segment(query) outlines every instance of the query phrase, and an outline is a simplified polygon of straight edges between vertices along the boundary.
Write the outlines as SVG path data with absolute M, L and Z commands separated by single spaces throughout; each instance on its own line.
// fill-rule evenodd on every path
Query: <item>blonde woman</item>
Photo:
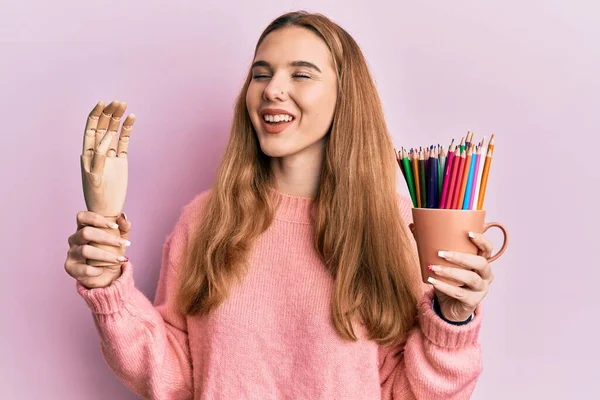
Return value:
M 77 280 L 77 289 L 93 312 L 107 363 L 129 389 L 147 399 L 469 399 L 481 370 L 478 336 L 482 316 L 480 304 L 494 275 L 484 257 L 491 252 L 491 243 L 479 234 L 472 239 L 481 249 L 479 256 L 447 252 L 446 258 L 469 269 L 443 268 L 435 273 L 466 283 L 461 289 L 438 282 L 433 287 L 422 285 L 414 244 L 407 228 L 411 218 L 411 202 L 396 192 L 397 165 L 378 95 L 360 48 L 347 32 L 322 15 L 295 11 L 273 20 L 258 40 L 253 63 L 237 101 L 229 141 L 222 159 L 215 185 L 188 203 L 166 241 L 154 305 L 134 286 L 132 263 L 122 254 L 131 225 L 123 214 L 116 219 L 85 210 L 77 214 L 78 231 L 69 238 L 70 248 L 64 269 Z M 99 102 L 89 117 L 86 136 L 101 138 L 84 146 L 93 170 L 86 169 L 101 187 L 103 173 L 126 177 L 126 148 L 134 118 L 130 115 L 124 122 L 117 149 L 117 127 L 126 105 L 115 101 L 105 107 Z M 121 197 L 127 185 L 99 191 L 105 196 Z M 121 238 L 100 229 L 117 223 Z

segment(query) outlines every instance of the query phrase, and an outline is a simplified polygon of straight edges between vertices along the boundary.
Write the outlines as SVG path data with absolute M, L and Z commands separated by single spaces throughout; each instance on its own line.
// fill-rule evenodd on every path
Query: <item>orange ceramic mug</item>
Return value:
M 420 262 L 422 279 L 425 284 L 430 276 L 456 286 L 462 285 L 454 280 L 437 276 L 428 269 L 428 265 L 439 265 L 463 268 L 438 256 L 438 251 L 442 250 L 463 252 L 474 254 L 478 254 L 478 248 L 468 236 L 468 232 L 485 233 L 490 227 L 497 227 L 502 231 L 504 238 L 502 245 L 496 253 L 488 258 L 488 262 L 492 262 L 502 255 L 508 244 L 508 234 L 506 228 L 498 222 L 485 223 L 485 210 L 432 209 L 428 208 L 412 208 L 413 222 L 409 226 L 416 240 Z

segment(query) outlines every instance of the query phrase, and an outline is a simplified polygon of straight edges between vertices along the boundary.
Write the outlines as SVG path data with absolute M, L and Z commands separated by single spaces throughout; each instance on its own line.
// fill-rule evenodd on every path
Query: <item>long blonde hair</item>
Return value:
M 274 30 L 289 26 L 303 27 L 317 34 L 328 46 L 332 54 L 338 80 L 338 98 L 330 131 L 326 135 L 324 159 L 318 191 L 313 203 L 317 211 L 310 217 L 314 227 L 314 245 L 325 266 L 334 278 L 331 320 L 342 339 L 357 340 L 352 324 L 353 318 L 358 317 L 368 333 L 369 338 L 383 344 L 388 344 L 403 340 L 416 321 L 416 313 L 421 284 L 415 279 L 416 259 L 408 237 L 409 233 L 400 214 L 396 189 L 397 169 L 392 142 L 388 133 L 379 97 L 360 48 L 348 33 L 323 15 L 292 11 L 277 18 L 261 33 L 254 54 L 266 36 Z M 267 156 L 262 152 L 248 113 L 245 98 L 252 76 L 250 72 L 237 99 L 230 137 L 218 171 L 217 179 L 204 208 L 203 219 L 193 236 L 180 274 L 181 282 L 177 303 L 181 311 L 188 315 L 204 315 L 226 300 L 233 285 L 243 279 L 248 267 L 246 258 L 254 240 L 271 225 L 277 206 L 271 192 L 277 186 Z

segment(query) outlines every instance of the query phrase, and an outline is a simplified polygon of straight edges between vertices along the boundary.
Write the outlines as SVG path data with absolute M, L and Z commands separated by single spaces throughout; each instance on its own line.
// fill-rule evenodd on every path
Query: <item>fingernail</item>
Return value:
M 468 234 L 469 237 L 471 238 L 475 238 L 475 234 L 474 233 L 469 231 Z
M 428 269 L 432 271 L 437 272 L 441 270 L 441 267 L 436 265 L 430 265 L 429 264 Z
M 125 262 L 129 261 L 129 258 L 125 256 L 118 256 L 117 259 L 119 262 Z
M 431 277 L 430 277 L 426 280 L 430 283 L 433 284 L 437 283 L 437 280 Z
M 108 222 L 107 225 L 108 227 L 113 229 L 117 229 L 119 228 L 118 224 L 117 224 L 113 222 Z
M 446 258 L 447 257 L 447 253 L 444 251 L 438 251 L 438 256 L 442 258 Z
M 120 239 L 120 244 L 124 246 L 129 247 L 131 245 L 130 241 L 123 239 L 121 241 Z
M 125 212 L 122 212 L 122 214 L 125 220 L 129 220 L 128 219 Z

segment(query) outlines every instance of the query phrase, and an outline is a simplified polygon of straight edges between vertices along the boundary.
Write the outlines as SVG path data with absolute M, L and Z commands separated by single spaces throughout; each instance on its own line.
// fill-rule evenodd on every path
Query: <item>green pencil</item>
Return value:
M 414 207 L 418 207 L 417 206 L 415 191 L 415 185 L 413 179 L 413 175 L 411 166 L 409 161 L 406 155 L 406 151 L 402 147 L 402 153 L 401 158 L 406 174 L 406 179 L 408 186 L 409 191 Z

